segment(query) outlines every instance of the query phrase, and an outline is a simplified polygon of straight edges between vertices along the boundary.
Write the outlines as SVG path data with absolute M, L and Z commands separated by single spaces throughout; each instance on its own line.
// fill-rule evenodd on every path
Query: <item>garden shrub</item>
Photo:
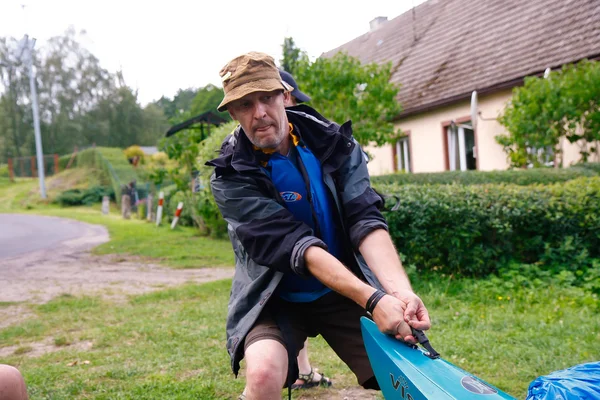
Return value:
M 56 197 L 55 202 L 63 206 L 71 206 L 90 205 L 102 202 L 103 196 L 110 196 L 113 201 L 115 197 L 114 192 L 111 187 L 101 186 L 95 186 L 87 189 L 72 189 L 64 191 Z
M 418 267 L 476 276 L 482 276 L 495 272 L 512 261 L 527 263 L 541 262 L 549 268 L 584 268 L 581 259 L 600 257 L 600 177 L 574 179 L 564 183 L 545 186 L 489 185 L 377 185 L 379 192 L 396 195 L 399 200 L 397 211 L 386 211 L 391 235 L 399 251 L 406 256 L 408 262 Z M 570 265 L 576 259 L 578 264 Z
M 538 168 L 523 170 L 485 171 L 451 171 L 431 173 L 415 173 L 413 174 L 401 173 L 371 177 L 373 184 L 459 184 L 466 185 L 499 183 L 504 183 L 518 185 L 549 184 L 567 181 L 581 177 L 594 176 L 600 175 L 600 168 L 596 169 L 592 166 L 584 165 L 581 164 L 576 167 L 560 169 L 546 168 Z
M 139 163 L 142 164 L 144 163 L 145 154 L 139 145 L 132 145 L 127 148 L 123 151 L 128 162 L 132 163 L 135 156 L 139 158 Z
M 575 164 L 572 168 L 583 169 L 584 169 L 592 171 L 599 175 L 600 175 L 600 162 L 586 162 L 584 163 Z
M 9 172 L 8 165 L 6 164 L 0 164 L 0 177 L 4 178 L 8 178 L 9 176 Z

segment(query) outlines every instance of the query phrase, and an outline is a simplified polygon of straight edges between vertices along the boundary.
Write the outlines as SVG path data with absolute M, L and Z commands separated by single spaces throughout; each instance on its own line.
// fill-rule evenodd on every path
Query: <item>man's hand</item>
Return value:
M 406 303 L 390 295 L 385 295 L 377 304 L 372 315 L 375 322 L 381 332 L 395 336 L 397 340 L 402 340 L 415 344 L 416 340 L 412 335 L 411 329 L 405 318 Z
M 429 318 L 428 312 L 420 298 L 408 289 L 407 291 L 395 292 L 393 296 L 387 295 L 382 298 L 373 311 L 373 318 L 379 329 L 384 333 L 393 335 L 399 340 L 403 340 L 410 343 L 417 343 L 416 339 L 412 334 L 411 327 L 422 330 L 428 330 L 431 324 Z
M 390 294 L 405 304 L 404 313 L 404 320 L 413 328 L 421 330 L 427 330 L 431 328 L 431 323 L 428 312 L 422 300 L 411 290 L 403 290 L 399 291 L 395 291 Z

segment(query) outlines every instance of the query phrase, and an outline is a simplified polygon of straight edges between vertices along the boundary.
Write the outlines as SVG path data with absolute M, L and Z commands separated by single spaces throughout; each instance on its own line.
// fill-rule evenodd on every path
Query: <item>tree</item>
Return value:
M 498 120 L 508 129 L 509 134 L 496 136 L 496 141 L 502 145 L 509 158 L 511 165 L 515 167 L 523 167 L 527 165 L 542 166 L 547 161 L 549 156 L 556 154 L 558 158 L 558 165 L 562 165 L 561 137 L 565 137 L 571 143 L 579 143 L 582 160 L 586 161 L 592 152 L 600 155 L 597 143 L 600 139 L 600 63 L 585 60 L 575 65 L 565 65 L 561 70 L 552 72 L 548 78 L 527 77 L 523 87 L 514 88 L 512 99 Z
M 196 97 L 198 90 L 194 88 L 189 88 L 185 89 L 179 89 L 173 99 L 163 96 L 158 100 L 153 102 L 163 110 L 165 116 L 166 116 L 170 123 L 175 124 L 181 122 L 186 119 L 183 115 L 187 113 L 190 110 L 192 103 Z
M 15 156 L 20 157 L 27 148 L 33 145 L 32 137 L 28 138 L 24 133 L 27 129 L 27 122 L 31 120 L 31 116 L 29 104 L 28 98 L 29 92 L 29 82 L 27 72 L 24 65 L 20 63 L 16 54 L 18 45 L 14 38 L 0 38 L 0 80 L 4 89 L 3 93 L 0 97 L 0 106 L 7 117 L 0 120 L 0 137 L 2 137 L 5 144 L 3 155 L 7 158 Z
M 224 96 L 223 89 L 210 84 L 199 89 L 191 104 L 189 114 L 190 118 L 197 115 L 210 111 L 212 111 L 226 120 L 230 120 L 231 119 L 228 112 L 218 112 L 217 108 Z
M 282 69 L 288 72 L 293 75 L 296 73 L 297 66 L 300 62 L 308 60 L 307 55 L 303 52 L 296 46 L 294 41 L 292 37 L 285 37 L 283 45 L 282 44 L 283 57 L 280 61 L 280 65 Z
M 142 109 L 135 91 L 126 84 L 122 72 L 111 73 L 101 67 L 98 59 L 79 43 L 79 37 L 85 33 L 77 33 L 70 28 L 64 35 L 51 38 L 47 43 L 36 48 L 34 55 L 43 147 L 45 153 L 70 153 L 76 145 L 80 148 L 94 144 L 109 146 L 126 147 L 134 144 L 154 145 L 169 126 L 161 109 L 154 105 Z M 7 118 L 0 119 L 0 137 L 3 144 L 3 157 L 35 154 L 29 83 L 27 69 L 14 57 L 17 40 L 10 38 L 0 38 L 0 74 L 3 90 L 0 94 L 0 107 Z M 177 101 L 189 103 L 195 94 L 181 90 Z
M 381 145 L 397 138 L 399 134 L 395 129 L 392 120 L 402 110 L 396 99 L 399 87 L 390 82 L 391 72 L 391 63 L 380 65 L 374 63 L 363 65 L 359 60 L 344 53 L 338 53 L 330 58 L 319 58 L 314 63 L 310 63 L 307 58 L 302 58 L 298 64 L 295 73 L 295 77 L 302 91 L 308 94 L 312 99 L 310 104 L 326 117 L 340 123 L 352 119 L 354 136 L 361 145 L 366 145 L 372 142 Z

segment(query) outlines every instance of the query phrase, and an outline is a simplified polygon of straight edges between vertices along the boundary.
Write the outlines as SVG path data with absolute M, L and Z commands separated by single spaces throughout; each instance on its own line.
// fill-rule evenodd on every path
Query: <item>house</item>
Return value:
M 600 0 L 528 0 L 430 0 L 391 20 L 381 16 L 373 20 L 369 32 L 323 55 L 327 58 L 342 50 L 366 63 L 392 63 L 391 81 L 402 85 L 397 98 L 403 109 L 394 122 L 407 135 L 393 145 L 367 148 L 373 159 L 369 164 L 370 174 L 377 175 L 402 170 L 413 172 L 433 172 L 449 170 L 487 170 L 506 169 L 509 165 L 506 155 L 494 136 L 507 133 L 496 119 L 511 98 L 513 88 L 522 84 L 525 76 L 541 76 L 547 68 L 558 69 L 564 64 L 600 57 Z M 579 147 L 564 141 L 564 165 L 578 161 Z M 480 115 L 474 130 L 470 114 L 471 95 L 475 89 L 478 93 L 478 108 Z

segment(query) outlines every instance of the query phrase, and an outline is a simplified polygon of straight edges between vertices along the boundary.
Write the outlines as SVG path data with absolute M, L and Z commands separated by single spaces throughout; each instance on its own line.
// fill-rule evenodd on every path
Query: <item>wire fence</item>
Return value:
M 39 168 L 36 156 L 26 156 L 24 157 L 16 157 L 8 159 L 8 163 L 9 175 L 11 179 L 18 178 L 38 178 Z M 43 167 L 45 176 L 50 176 L 56 174 L 60 171 L 58 154 L 43 155 Z

